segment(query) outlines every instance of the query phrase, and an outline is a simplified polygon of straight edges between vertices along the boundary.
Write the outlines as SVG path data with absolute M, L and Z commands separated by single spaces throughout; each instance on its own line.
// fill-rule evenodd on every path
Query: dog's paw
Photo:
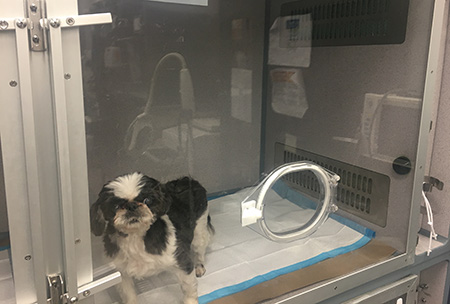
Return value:
M 195 271 L 196 277 L 201 277 L 205 274 L 206 270 L 203 264 L 197 264 L 195 267 Z

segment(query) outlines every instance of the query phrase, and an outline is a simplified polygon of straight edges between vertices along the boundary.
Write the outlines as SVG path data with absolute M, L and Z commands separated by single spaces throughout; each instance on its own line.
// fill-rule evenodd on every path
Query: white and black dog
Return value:
M 115 265 L 122 275 L 122 282 L 119 289 L 123 301 L 128 304 L 137 303 L 137 297 L 132 278 L 141 279 L 167 270 L 175 273 L 180 283 L 184 296 L 184 303 L 198 303 L 197 288 L 197 278 L 205 274 L 204 262 L 206 249 L 213 231 L 208 212 L 208 204 L 205 189 L 194 179 L 186 177 L 163 184 L 154 179 L 140 173 L 133 173 L 126 175 L 120 176 L 105 185 L 99 194 L 99 199 L 91 206 L 91 230 L 97 236 L 103 235 L 104 248 L 107 255 L 112 258 Z

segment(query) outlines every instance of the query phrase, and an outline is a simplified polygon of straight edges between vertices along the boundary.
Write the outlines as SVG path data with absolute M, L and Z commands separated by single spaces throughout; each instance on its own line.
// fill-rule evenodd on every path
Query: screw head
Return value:
M 34 44 L 39 44 L 40 40 L 39 36 L 37 35 L 33 35 L 32 40 Z
M 21 29 L 23 29 L 27 26 L 27 22 L 26 19 L 17 19 L 16 22 L 16 26 Z
M 75 24 L 75 19 L 71 17 L 69 17 L 66 19 L 66 23 L 71 26 Z
M 18 83 L 16 82 L 18 81 L 12 80 L 9 82 L 9 85 L 12 87 L 16 87 Z
M 334 213 L 337 212 L 338 208 L 339 207 L 335 204 L 332 204 L 330 207 L 330 212 Z
M 90 296 L 91 294 L 90 290 L 87 290 L 83 292 L 83 296 L 86 297 Z
M 52 18 L 49 22 L 52 27 L 54 28 L 58 28 L 60 25 L 60 20 L 55 18 Z
M 0 30 L 3 30 L 7 29 L 9 25 L 7 21 L 5 20 L 0 20 Z
M 33 2 L 30 6 L 30 10 L 34 13 L 36 13 L 38 9 L 37 5 L 34 3 Z
M 31 260 L 32 256 L 31 258 L 31 255 L 27 255 L 23 258 L 27 261 Z
M 71 74 L 69 73 L 65 73 L 64 76 L 65 79 L 67 80 L 71 79 Z
M 74 303 L 78 302 L 78 298 L 77 297 L 74 297 L 70 298 L 69 302 L 70 300 L 70 303 Z

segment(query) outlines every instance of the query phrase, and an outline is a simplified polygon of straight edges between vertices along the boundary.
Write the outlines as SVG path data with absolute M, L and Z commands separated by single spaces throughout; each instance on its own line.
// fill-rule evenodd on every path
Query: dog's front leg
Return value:
M 184 297 L 184 304 L 198 304 L 197 283 L 197 279 L 193 270 L 189 274 L 184 271 L 180 269 L 176 272 Z
M 122 280 L 121 284 L 118 285 L 118 290 L 124 304 L 137 304 L 137 295 L 135 290 L 134 283 L 132 277 L 131 277 L 124 273 L 122 273 Z

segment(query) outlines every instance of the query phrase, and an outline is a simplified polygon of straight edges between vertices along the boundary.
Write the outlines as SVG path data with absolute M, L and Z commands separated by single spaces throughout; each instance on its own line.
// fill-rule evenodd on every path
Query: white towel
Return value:
M 210 212 L 216 232 L 206 256 L 206 274 L 198 280 L 199 303 L 206 303 L 225 296 L 236 293 L 281 275 L 309 266 L 318 262 L 359 248 L 367 243 L 374 236 L 373 232 L 352 222 L 334 215 L 325 222 L 319 230 L 309 237 L 290 243 L 276 243 L 265 238 L 251 229 L 240 225 L 240 203 L 245 197 L 244 191 L 234 194 L 215 199 L 210 201 Z M 139 303 L 152 303 L 152 301 L 163 304 L 181 303 L 182 294 L 174 276 L 169 273 L 163 273 L 158 276 L 138 283 L 138 290 L 151 290 L 139 295 Z M 310 218 L 314 210 L 300 208 L 274 192 L 270 194 L 271 202 L 272 218 L 283 219 L 273 225 L 284 223 L 279 228 L 284 228 L 286 223 L 293 223 L 301 217 Z M 139 288 L 140 283 L 144 285 Z

